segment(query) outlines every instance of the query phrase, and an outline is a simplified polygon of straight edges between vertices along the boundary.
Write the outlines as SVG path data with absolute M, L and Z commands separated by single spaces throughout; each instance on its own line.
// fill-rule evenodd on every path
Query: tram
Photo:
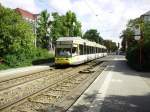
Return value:
M 89 41 L 81 38 L 82 37 L 59 37 L 61 38 L 57 39 L 56 43 L 55 56 L 55 64 L 58 65 L 76 65 L 84 63 L 88 61 L 93 60 L 97 58 L 103 57 L 107 55 L 107 50 L 105 46 L 98 44 L 94 42 Z

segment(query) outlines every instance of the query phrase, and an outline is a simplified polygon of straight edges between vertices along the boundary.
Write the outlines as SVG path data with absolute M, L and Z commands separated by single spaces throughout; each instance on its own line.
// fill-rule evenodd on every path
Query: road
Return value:
M 68 111 L 69 112 L 150 112 L 150 73 L 147 73 L 137 72 L 131 69 L 127 66 L 126 61 L 124 56 L 110 56 L 104 59 L 111 61 L 112 59 L 112 62 L 100 75 L 95 81 L 81 96 Z

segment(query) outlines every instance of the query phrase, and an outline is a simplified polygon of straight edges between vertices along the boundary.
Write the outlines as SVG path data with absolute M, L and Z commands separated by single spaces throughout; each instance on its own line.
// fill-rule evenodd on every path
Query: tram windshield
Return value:
M 56 51 L 56 56 L 60 56 L 69 57 L 71 56 L 71 48 L 57 48 Z
M 73 47 L 72 50 L 72 56 L 76 56 L 77 54 L 77 47 Z

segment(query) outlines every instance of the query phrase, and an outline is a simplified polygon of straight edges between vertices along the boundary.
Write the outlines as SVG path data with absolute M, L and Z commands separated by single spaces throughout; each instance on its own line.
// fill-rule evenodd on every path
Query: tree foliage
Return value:
M 81 36 L 81 23 L 78 21 L 77 20 L 76 16 L 74 12 L 68 11 L 66 14 L 64 24 L 66 26 L 67 30 L 67 35 L 70 36 Z
M 126 53 L 127 51 L 127 55 L 126 55 L 128 62 L 129 65 L 134 68 L 138 70 L 149 70 L 150 66 L 150 23 L 149 21 L 145 21 L 141 18 L 135 18 L 137 19 L 130 20 L 128 23 L 127 28 L 123 31 L 123 35 L 122 38 L 123 36 L 122 45 L 124 48 L 126 42 L 128 46 Z M 143 37 L 138 41 L 137 42 L 134 38 L 134 31 L 131 30 L 135 28 L 135 27 L 139 26 L 140 26 L 141 33 L 141 37 Z
M 127 28 L 127 29 L 122 31 L 122 36 L 121 34 L 122 42 L 121 43 L 122 47 L 122 51 L 125 51 L 128 47 L 132 46 L 133 43 L 137 43 L 136 42 L 134 39 L 134 32 L 130 29 L 132 28 Z
M 109 52 L 115 52 L 118 48 L 115 42 L 113 42 L 110 40 L 103 40 L 103 42 Z
M 77 19 L 75 13 L 74 13 L 70 11 L 69 11 L 64 15 L 59 15 L 59 14 L 55 12 L 56 13 L 52 13 L 53 18 L 51 30 L 51 35 L 53 39 L 54 40 L 55 40 L 60 37 L 70 37 L 77 36 L 81 36 L 81 24 Z
M 88 40 L 96 42 L 100 44 L 104 43 L 103 42 L 103 40 L 99 33 L 96 29 L 89 29 L 91 30 L 87 30 L 83 36 L 84 39 L 88 39 Z
M 49 28 L 50 30 L 51 21 L 49 20 L 50 16 L 50 14 L 46 11 L 48 10 L 43 10 L 45 11 L 42 11 L 38 20 L 37 25 L 37 46 L 41 48 L 48 48 L 49 47 L 50 35 Z
M 32 61 L 35 60 L 39 59 L 48 58 L 49 56 L 49 54 L 47 50 L 39 49 L 35 48 L 34 45 L 35 37 L 33 33 L 33 30 L 30 23 L 28 23 L 24 20 L 23 20 L 21 16 L 13 10 L 12 9 L 4 8 L 4 7 L 0 5 L 0 57 L 3 61 L 0 64 L 0 69 L 5 69 L 10 67 L 14 67 L 27 66 L 32 65 Z
M 113 52 L 117 50 L 117 46 L 115 42 L 113 42 L 110 40 L 105 40 L 100 36 L 99 32 L 95 29 L 89 29 L 91 30 L 87 30 L 83 36 L 84 39 L 89 39 L 87 40 L 93 41 L 97 43 L 101 44 L 107 47 L 107 49 L 109 52 Z
M 20 15 L 15 12 L 15 11 L 4 7 L 0 5 L 0 57 L 2 57 L 6 55 L 7 54 L 9 54 L 17 52 L 21 49 L 29 49 L 33 47 L 34 36 L 32 30 L 32 29 L 29 24 L 24 21 Z

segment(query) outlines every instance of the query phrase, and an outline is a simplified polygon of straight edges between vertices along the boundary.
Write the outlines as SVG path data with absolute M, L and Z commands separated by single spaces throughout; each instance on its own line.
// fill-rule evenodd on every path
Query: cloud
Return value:
M 60 0 L 62 1 L 58 0 L 49 0 L 49 6 L 52 7 L 58 11 L 62 13 L 68 12 L 67 11 L 72 9 L 72 5 L 70 0 Z
M 94 28 L 99 30 L 101 36 L 105 39 L 111 39 L 114 41 L 120 41 L 119 36 L 121 32 L 125 27 L 129 19 L 133 19 L 138 17 L 142 14 L 150 10 L 150 0 L 1 0 L 0 3 L 5 6 L 7 7 L 14 8 L 19 7 L 27 10 L 33 12 L 39 12 L 42 10 L 47 9 L 50 13 L 56 11 L 62 14 L 64 14 L 69 10 L 71 10 L 76 13 L 78 19 L 82 24 L 82 29 L 84 32 L 89 29 Z

